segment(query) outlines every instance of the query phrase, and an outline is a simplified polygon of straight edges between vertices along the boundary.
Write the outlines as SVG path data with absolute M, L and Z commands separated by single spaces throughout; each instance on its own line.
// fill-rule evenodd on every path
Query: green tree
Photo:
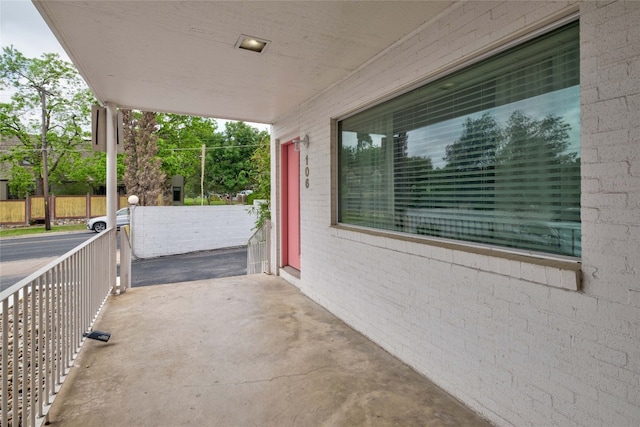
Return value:
M 168 178 L 181 174 L 185 179 L 185 191 L 190 195 L 200 194 L 201 146 L 223 136 L 216 133 L 217 127 L 217 122 L 209 118 L 160 113 L 156 117 L 159 127 L 157 132 L 158 140 L 158 155 L 162 160 L 162 169 Z M 170 190 L 168 184 L 165 190 Z
M 157 205 L 158 198 L 162 193 L 165 183 L 166 176 L 161 169 L 162 160 L 158 157 L 156 113 L 150 112 L 143 112 L 128 110 L 123 110 L 125 156 L 124 160 L 125 170 L 123 179 L 128 193 L 137 195 L 142 206 L 153 206 Z
M 207 190 L 232 195 L 255 184 L 253 177 L 251 157 L 258 146 L 262 136 L 260 131 L 242 122 L 226 122 L 224 133 L 219 137 L 213 138 L 206 143 L 205 175 Z
M 11 168 L 10 172 L 9 189 L 11 193 L 16 195 L 20 198 L 25 198 L 33 192 L 35 185 L 32 174 L 24 167 L 18 167 L 14 168 Z
M 257 229 L 261 228 L 263 224 L 271 218 L 270 209 L 271 183 L 271 168 L 270 145 L 270 135 L 265 131 L 259 133 L 260 139 L 258 145 L 251 158 L 252 167 L 251 176 L 254 183 L 255 190 L 252 198 L 266 201 L 262 203 L 253 211 L 257 216 L 255 227 Z
M 12 47 L 4 47 L 0 59 L 0 89 L 13 91 L 11 102 L 0 104 L 0 135 L 4 138 L 16 139 L 17 143 L 8 153 L 3 153 L 0 160 L 10 165 L 10 175 L 21 181 L 13 184 L 11 188 L 23 194 L 31 187 L 25 184 L 26 172 L 31 174 L 36 195 L 44 195 L 44 181 L 59 183 L 73 179 L 88 182 L 88 175 L 79 175 L 79 171 L 87 170 L 86 163 L 96 161 L 96 156 L 91 150 L 88 141 L 90 137 L 89 127 L 91 105 L 95 103 L 95 99 L 73 65 L 60 59 L 57 54 L 44 54 L 39 58 L 28 58 Z M 42 120 L 42 106 L 43 96 L 46 102 L 43 124 Z M 46 155 L 47 170 L 42 166 Z M 75 172 L 73 178 L 68 175 L 73 171 Z

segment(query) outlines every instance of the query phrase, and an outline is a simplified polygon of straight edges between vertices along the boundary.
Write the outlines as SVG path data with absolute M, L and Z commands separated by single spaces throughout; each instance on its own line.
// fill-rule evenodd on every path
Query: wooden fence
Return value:
M 52 221 L 63 219 L 85 219 L 98 216 L 106 215 L 106 196 L 96 196 L 86 195 L 84 196 L 49 196 L 49 203 L 50 217 Z M 17 200 L 0 200 L 0 225 L 27 225 L 35 221 L 44 220 L 44 196 L 34 196 L 27 199 Z M 127 196 L 118 196 L 118 208 L 123 207 L 127 205 Z

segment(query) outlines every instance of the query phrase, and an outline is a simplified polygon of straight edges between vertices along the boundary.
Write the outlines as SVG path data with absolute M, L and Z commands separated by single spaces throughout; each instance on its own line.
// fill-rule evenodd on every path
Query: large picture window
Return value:
M 338 122 L 338 219 L 340 223 L 542 253 L 579 257 L 581 253 L 580 203 L 580 129 L 579 28 L 576 22 Z

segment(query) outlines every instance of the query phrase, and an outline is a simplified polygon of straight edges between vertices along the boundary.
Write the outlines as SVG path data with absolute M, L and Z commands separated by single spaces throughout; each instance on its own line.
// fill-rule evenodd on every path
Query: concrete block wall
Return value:
M 466 2 L 455 5 L 342 82 L 273 125 L 273 136 L 295 133 L 310 135 L 311 145 L 301 153 L 302 163 L 309 156 L 310 188 L 301 187 L 301 274 L 294 283 L 307 295 L 499 426 L 640 426 L 640 24 L 640 1 L 582 2 Z M 332 151 L 331 118 L 341 117 L 427 77 L 438 75 L 473 54 L 505 43 L 578 11 L 581 23 L 582 255 L 577 276 L 559 267 L 459 250 L 332 225 Z M 279 212 L 275 205 L 274 238 L 276 242 Z M 567 280 L 572 287 L 581 286 L 580 291 L 566 289 Z M 280 172 L 275 171 L 272 183 L 277 183 Z
M 242 205 L 227 205 L 223 206 L 140 206 L 132 209 L 131 221 L 132 239 L 132 247 L 134 254 L 137 258 L 149 258 L 245 245 L 253 233 L 252 229 L 256 218 L 249 210 L 250 206 Z

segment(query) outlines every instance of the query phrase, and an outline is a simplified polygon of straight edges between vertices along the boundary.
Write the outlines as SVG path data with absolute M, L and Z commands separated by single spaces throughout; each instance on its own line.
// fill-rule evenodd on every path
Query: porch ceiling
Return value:
M 101 103 L 111 101 L 122 107 L 269 123 L 346 77 L 376 55 L 444 10 L 453 1 L 254 1 L 90 1 L 34 0 L 35 5 Z M 271 41 L 262 54 L 234 48 L 242 33 Z

